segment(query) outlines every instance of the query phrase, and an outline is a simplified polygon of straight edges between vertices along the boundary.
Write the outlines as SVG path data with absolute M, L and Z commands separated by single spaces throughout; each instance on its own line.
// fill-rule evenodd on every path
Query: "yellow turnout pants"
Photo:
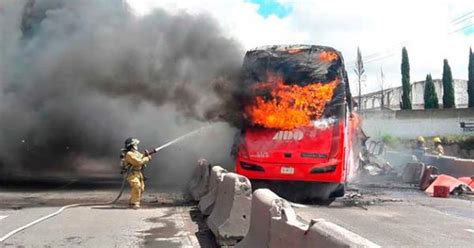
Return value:
M 131 194 L 129 202 L 131 205 L 138 204 L 139 206 L 145 187 L 143 178 L 143 174 L 139 171 L 132 171 L 128 177 L 127 179 L 131 189 Z

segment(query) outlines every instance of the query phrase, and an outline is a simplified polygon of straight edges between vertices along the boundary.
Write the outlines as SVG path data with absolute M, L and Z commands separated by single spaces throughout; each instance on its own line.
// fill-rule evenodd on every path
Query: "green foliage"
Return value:
M 436 93 L 434 84 L 430 73 L 426 77 L 424 93 L 424 108 L 427 109 L 435 109 L 439 108 L 438 98 Z
M 358 80 L 358 109 L 361 110 L 362 108 L 361 92 L 362 85 L 361 83 L 363 74 L 365 73 L 362 56 L 359 47 L 357 49 L 357 59 L 355 65 L 354 72 L 356 73 Z
M 400 142 L 399 138 L 393 136 L 389 134 L 383 134 L 381 138 L 384 143 L 390 146 L 395 146 L 399 144 Z
M 412 109 L 412 106 L 410 96 L 411 92 L 410 77 L 410 69 L 408 55 L 407 51 L 405 47 L 403 47 L 402 52 L 401 75 L 402 73 L 402 100 L 400 104 L 401 109 Z
M 469 55 L 468 75 L 468 84 L 467 88 L 468 96 L 468 106 L 469 108 L 474 107 L 474 55 L 472 51 L 472 48 L 470 48 Z
M 462 135 L 449 135 L 444 137 L 443 136 L 443 140 L 447 145 L 456 144 L 461 148 L 459 149 L 470 150 L 474 150 L 474 136 Z
M 354 68 L 354 72 L 358 75 L 363 75 L 365 73 L 364 64 L 363 66 L 363 61 L 361 53 L 359 46 L 357 49 L 357 53 L 356 68 Z
M 454 93 L 453 80 L 450 65 L 449 67 L 448 60 L 444 58 L 443 65 L 443 74 L 442 78 L 443 86 L 443 108 L 455 108 L 455 98 Z
M 458 143 L 458 144 L 461 149 L 468 150 L 474 150 L 474 137 L 463 137 L 465 138 Z

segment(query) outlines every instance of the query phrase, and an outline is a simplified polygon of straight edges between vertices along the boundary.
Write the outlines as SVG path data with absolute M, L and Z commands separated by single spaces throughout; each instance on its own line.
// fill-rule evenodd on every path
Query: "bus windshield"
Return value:
M 292 129 L 312 125 L 323 120 L 336 121 L 343 116 L 348 89 L 347 78 L 340 53 L 331 48 L 316 46 L 297 45 L 299 46 L 275 46 L 255 49 L 247 52 L 244 60 L 242 78 L 245 93 L 244 106 L 245 117 L 249 125 L 268 128 L 285 129 Z

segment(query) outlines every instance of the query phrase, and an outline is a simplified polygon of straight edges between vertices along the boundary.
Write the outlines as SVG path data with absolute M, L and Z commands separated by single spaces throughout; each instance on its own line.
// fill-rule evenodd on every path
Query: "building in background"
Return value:
M 402 87 L 400 86 L 383 90 L 384 109 L 399 110 L 402 92 Z M 455 100 L 456 108 L 467 108 L 468 101 L 467 88 L 467 80 L 454 79 Z M 412 84 L 411 100 L 413 109 L 424 109 L 424 97 L 425 81 L 419 81 Z M 381 109 L 382 91 L 378 91 L 362 95 L 362 103 L 361 110 L 372 110 Z M 442 109 L 443 94 L 442 92 L 443 88 L 441 79 L 434 79 L 433 81 L 440 106 Z

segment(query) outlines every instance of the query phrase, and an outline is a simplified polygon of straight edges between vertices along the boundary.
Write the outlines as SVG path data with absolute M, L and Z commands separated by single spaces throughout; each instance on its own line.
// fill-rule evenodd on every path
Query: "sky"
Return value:
M 384 73 L 383 88 L 401 86 L 400 64 L 402 47 L 406 46 L 409 56 L 412 82 L 424 80 L 427 74 L 431 73 L 434 79 L 441 78 L 444 58 L 448 59 L 455 79 L 467 79 L 469 47 L 474 45 L 474 5 L 471 0 L 387 0 L 383 1 L 369 0 L 332 0 L 328 1 L 316 0 L 182 0 L 126 0 L 137 16 L 147 15 L 157 7 L 161 7 L 176 13 L 183 11 L 193 14 L 208 14 L 218 21 L 225 34 L 241 43 L 245 49 L 251 49 L 262 45 L 283 44 L 310 44 L 331 46 L 342 52 L 352 89 L 356 90 L 354 67 L 357 47 L 360 47 L 365 64 L 366 76 L 362 88 L 363 92 L 378 91 L 382 87 L 380 72 L 382 68 Z

